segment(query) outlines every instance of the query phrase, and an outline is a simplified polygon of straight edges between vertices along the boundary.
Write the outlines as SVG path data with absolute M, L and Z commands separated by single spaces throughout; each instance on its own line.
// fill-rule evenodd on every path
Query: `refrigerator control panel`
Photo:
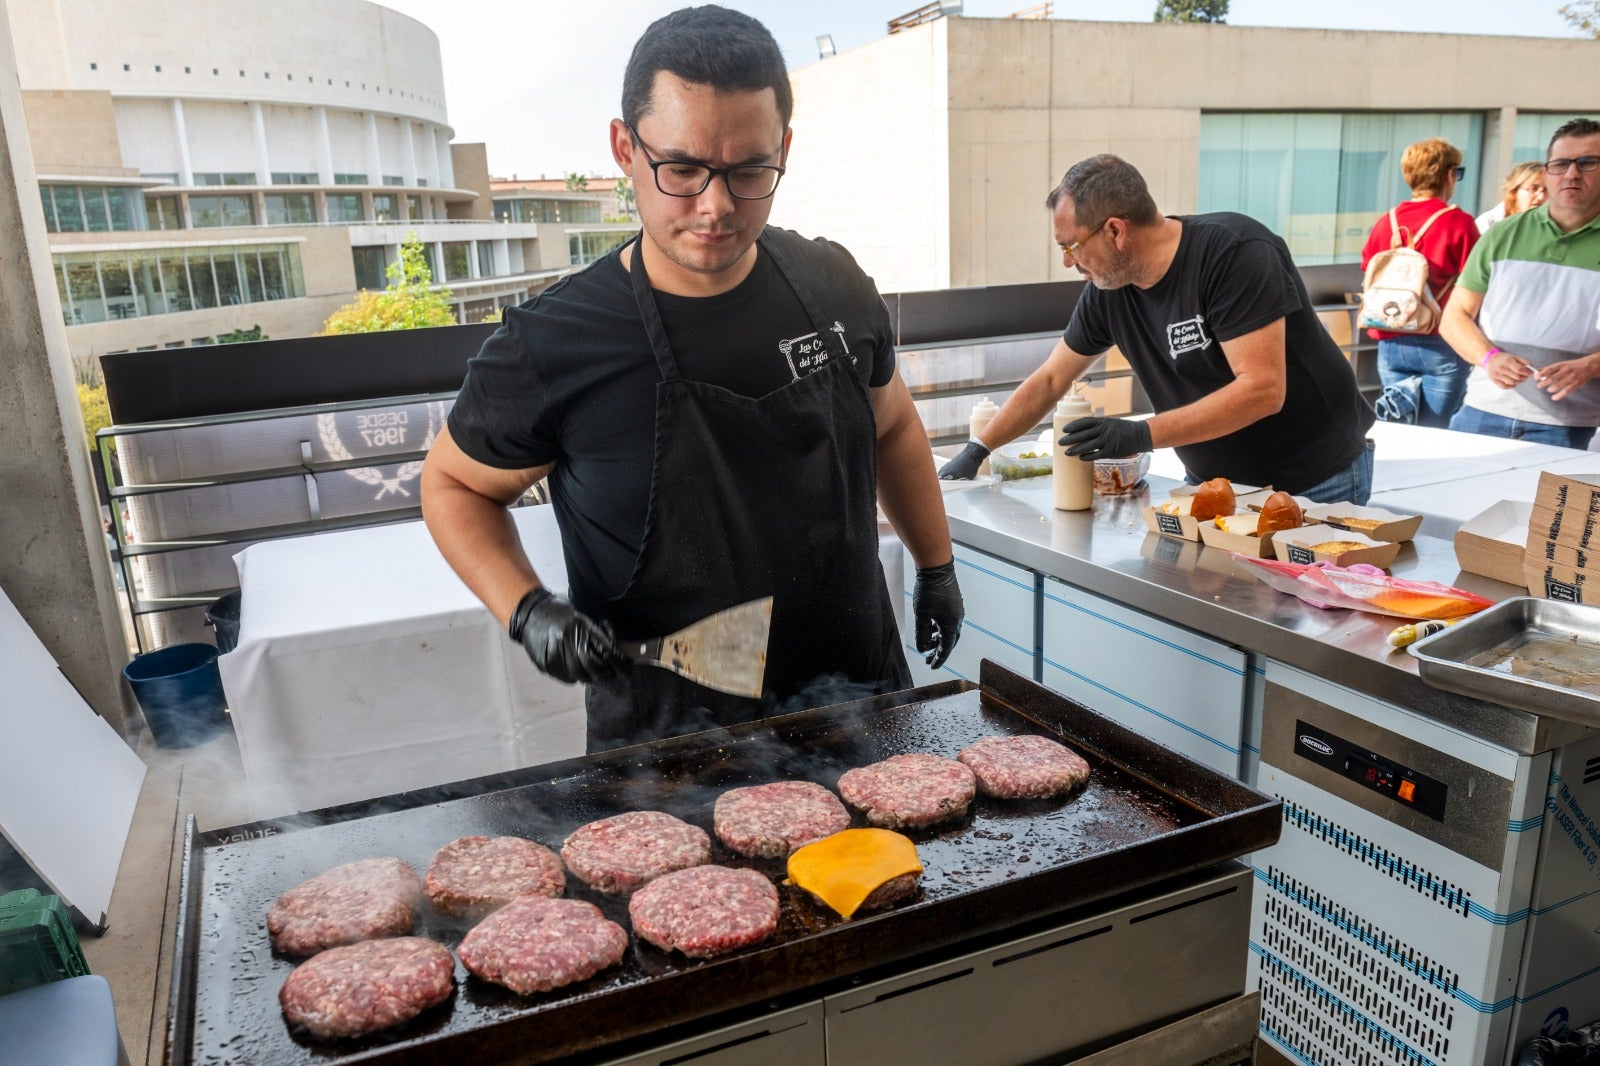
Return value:
M 1294 753 L 1438 821 L 1443 822 L 1446 803 L 1447 787 L 1444 783 L 1299 719 L 1293 746 Z

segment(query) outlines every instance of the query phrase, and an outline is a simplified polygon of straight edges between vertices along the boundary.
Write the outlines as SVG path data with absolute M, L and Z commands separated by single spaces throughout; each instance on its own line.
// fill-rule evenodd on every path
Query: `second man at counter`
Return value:
M 1069 453 L 1086 458 L 1122 457 L 1158 447 L 1175 447 L 1192 483 L 1219 477 L 1250 485 L 1269 485 L 1322 502 L 1368 501 L 1374 456 L 1364 436 L 1376 417 L 1360 393 L 1346 357 L 1319 321 L 1285 243 L 1255 220 L 1231 213 L 1163 217 L 1136 167 L 1113 155 L 1096 155 L 1074 165 L 1046 200 L 1065 265 L 1075 266 L 1087 281 L 1064 334 L 1040 368 L 1024 381 L 982 432 L 939 472 L 942 478 L 970 479 L 991 450 L 1033 429 L 1073 383 L 1113 344 L 1123 352 L 1158 413 L 1146 421 L 1094 416 L 1071 423 L 1062 441 Z

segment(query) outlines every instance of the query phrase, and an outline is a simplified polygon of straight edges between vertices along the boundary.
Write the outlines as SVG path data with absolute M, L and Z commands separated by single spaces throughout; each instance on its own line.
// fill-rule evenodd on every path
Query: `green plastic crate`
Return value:
M 0 896 L 0 995 L 89 972 L 66 907 L 57 895 L 42 895 L 35 889 L 24 889 Z

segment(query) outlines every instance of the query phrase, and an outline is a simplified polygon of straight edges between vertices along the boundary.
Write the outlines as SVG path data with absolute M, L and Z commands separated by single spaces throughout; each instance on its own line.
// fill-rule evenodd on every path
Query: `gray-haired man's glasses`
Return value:
M 1544 169 L 1548 174 L 1556 176 L 1565 174 L 1570 167 L 1575 165 L 1580 172 L 1592 172 L 1600 168 L 1600 156 L 1584 156 L 1574 159 L 1567 159 L 1563 158 L 1550 160 L 1544 164 Z
M 748 164 L 724 168 L 715 168 L 687 161 L 653 159 L 634 128 L 628 123 L 628 129 L 652 170 L 657 188 L 665 195 L 687 198 L 699 196 L 716 176 L 722 176 L 731 196 L 746 200 L 761 200 L 773 196 L 786 167 L 779 165 Z

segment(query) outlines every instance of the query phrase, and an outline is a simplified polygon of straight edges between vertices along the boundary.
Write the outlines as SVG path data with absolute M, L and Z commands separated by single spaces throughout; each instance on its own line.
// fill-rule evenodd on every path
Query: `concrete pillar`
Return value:
M 194 183 L 191 157 L 187 139 L 186 126 L 182 100 L 175 98 L 171 101 L 175 141 L 179 151 L 180 171 L 178 184 L 191 187 Z
M 271 166 L 267 134 L 264 117 L 264 109 L 259 101 L 250 101 L 250 107 L 256 154 L 256 184 L 264 186 L 271 184 Z
M 1515 132 L 1518 110 L 1514 107 L 1504 107 L 1495 112 L 1490 112 L 1486 115 L 1483 151 L 1485 171 L 1479 183 L 1479 202 L 1476 209 L 1480 212 L 1500 202 L 1500 184 L 1515 162 Z
M 49 252 L 35 168 L 25 122 L 9 21 L 0 15 L 0 232 L 13 236 L 0 244 L 0 423 L 6 426 L 6 444 L 0 455 L 0 585 L 89 705 L 120 729 L 125 721 L 120 669 L 127 658 L 70 359 Z
M 402 171 L 403 185 L 409 187 L 417 187 L 418 172 L 416 160 L 416 149 L 412 123 L 408 120 L 401 120 L 403 133 L 401 146 L 402 158 Z
M 364 127 L 366 146 L 366 156 L 369 185 L 382 185 L 383 164 L 375 114 L 369 110 L 364 115 Z
M 317 139 L 319 183 L 325 186 L 334 185 L 333 168 L 333 157 L 326 109 L 320 106 L 315 109 L 317 129 Z

